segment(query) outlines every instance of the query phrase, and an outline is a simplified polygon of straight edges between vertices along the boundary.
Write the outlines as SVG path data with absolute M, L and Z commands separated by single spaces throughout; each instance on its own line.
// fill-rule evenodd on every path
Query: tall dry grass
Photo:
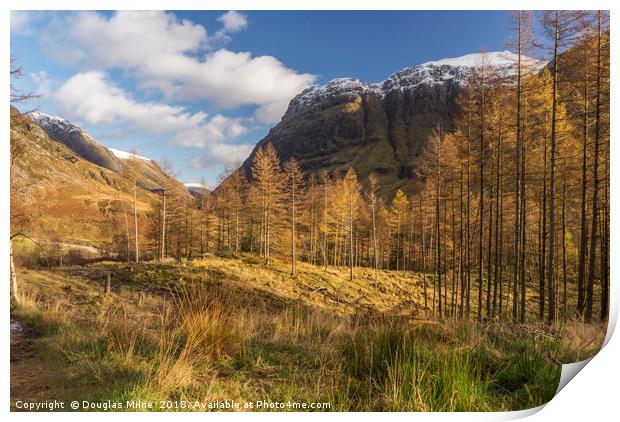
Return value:
M 271 302 L 253 299 L 220 286 L 196 283 L 165 293 L 148 294 L 140 301 L 128 294 L 105 296 L 93 291 L 90 300 L 69 299 L 58 292 L 27 300 L 12 312 L 44 328 L 46 344 L 59 355 L 76 380 L 93 379 L 97 381 L 82 390 L 87 399 L 180 399 L 206 400 L 217 399 L 330 402 L 333 410 L 403 410 L 424 411 L 508 410 L 537 406 L 552 397 L 559 379 L 559 358 L 574 344 L 555 333 L 542 331 L 535 327 L 496 323 L 485 324 L 448 322 L 414 323 L 402 318 L 382 316 L 344 316 L 296 303 Z M 585 327 L 565 325 L 564 329 L 574 339 L 592 337 Z

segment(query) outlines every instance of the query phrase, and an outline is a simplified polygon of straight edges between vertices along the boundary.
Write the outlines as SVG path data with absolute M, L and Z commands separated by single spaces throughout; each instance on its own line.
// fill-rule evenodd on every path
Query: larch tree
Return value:
M 479 137 L 478 151 L 479 185 L 478 218 L 479 222 L 478 237 L 478 297 L 477 320 L 482 320 L 482 309 L 484 262 L 484 242 L 483 238 L 484 234 L 484 199 L 485 163 L 486 141 L 485 137 L 486 133 L 487 87 L 488 89 L 490 67 L 486 54 L 483 52 L 480 57 L 480 61 L 477 65 L 474 75 L 474 83 L 476 88 L 479 125 L 478 133 Z
M 294 278 L 296 275 L 296 259 L 297 261 L 296 248 L 297 243 L 296 234 L 296 223 L 299 205 L 299 199 L 302 194 L 304 179 L 301 169 L 298 162 L 294 157 L 285 162 L 283 170 L 286 182 L 286 190 L 288 194 L 290 209 L 291 246 L 291 274 Z
M 398 265 L 402 261 L 401 257 L 404 255 L 402 237 L 401 232 L 408 208 L 408 201 L 406 196 L 403 191 L 399 189 L 392 200 L 391 208 L 391 212 L 395 222 L 396 228 L 396 270 L 404 269 Z
M 128 176 L 132 182 L 133 186 L 133 197 L 134 231 L 134 238 L 135 260 L 136 263 L 139 263 L 140 259 L 139 236 L 139 231 L 137 203 L 137 180 L 139 176 L 139 167 L 140 165 L 138 161 L 139 159 L 136 150 L 132 148 L 128 162 L 127 171 Z
M 356 214 L 360 195 L 360 186 L 355 171 L 350 166 L 345 175 L 344 182 L 346 190 L 346 197 L 348 216 L 349 240 L 349 279 L 353 281 L 353 267 L 354 263 L 353 250 L 353 236 L 354 218 Z
M 378 280 L 378 255 L 377 232 L 377 195 L 378 179 L 376 173 L 371 173 L 368 177 L 369 189 L 368 187 L 367 197 L 368 205 L 371 212 L 372 235 L 373 255 L 373 262 L 375 277 L 375 281 Z
M 602 110 L 603 106 L 602 102 L 603 80 L 603 52 L 605 40 L 605 36 L 603 24 L 603 11 L 596 11 L 596 53 L 595 76 L 594 133 L 594 137 L 592 173 L 592 200 L 590 250 L 586 291 L 585 319 L 588 323 L 592 320 L 593 310 L 594 283 L 596 267 L 596 250 L 600 235 L 599 232 L 599 206 L 600 184 L 599 165 L 601 152 L 602 124 Z M 606 312 L 602 312 L 602 316 L 605 317 Z M 604 263 L 602 252 L 601 259 Z M 606 303 L 602 309 L 607 307 Z
M 549 49 L 551 54 L 551 61 L 550 65 L 552 81 L 551 106 L 551 121 L 549 169 L 549 243 L 546 276 L 547 293 L 548 297 L 547 323 L 552 323 L 556 317 L 556 291 L 555 287 L 556 267 L 556 242 L 555 238 L 557 221 L 556 211 L 556 194 L 557 164 L 558 160 L 557 153 L 562 132 L 559 131 L 560 89 L 559 83 L 560 62 L 563 58 L 562 53 L 574 46 L 578 34 L 582 29 L 580 16 L 570 12 L 556 10 L 543 12 L 542 21 L 546 34 L 550 41 Z M 593 226 L 593 237 L 595 235 Z
M 159 258 L 162 260 L 166 258 L 166 219 L 167 215 L 166 206 L 166 192 L 168 188 L 169 183 L 169 179 L 175 177 L 175 176 L 172 164 L 168 159 L 165 158 L 160 161 L 160 167 L 163 173 L 161 192 L 162 190 L 161 199 L 161 237 L 160 235 L 161 241 L 160 254 Z
M 282 179 L 280 162 L 276 150 L 270 142 L 264 147 L 260 147 L 254 156 L 252 168 L 252 174 L 261 197 L 262 227 L 263 225 L 263 242 L 262 253 L 266 264 L 270 263 L 270 256 L 271 224 L 273 219 L 273 215 L 278 206 L 280 196 Z

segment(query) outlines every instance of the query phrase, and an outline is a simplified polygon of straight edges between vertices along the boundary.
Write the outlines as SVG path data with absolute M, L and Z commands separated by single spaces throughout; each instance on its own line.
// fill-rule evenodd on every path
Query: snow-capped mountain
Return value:
M 76 126 L 72 124 L 68 121 L 58 116 L 45 114 L 39 111 L 33 111 L 28 114 L 31 119 L 41 126 L 50 126 L 55 125 L 64 127 L 66 131 L 77 130 L 75 129 L 82 130 Z
M 474 68 L 483 65 L 495 68 L 503 77 L 509 77 L 515 75 L 518 56 L 510 51 L 500 51 L 502 52 L 475 53 L 453 58 L 446 58 L 405 68 L 389 76 L 386 80 L 376 83 L 369 83 L 353 78 L 336 78 L 323 85 L 316 85 L 308 88 L 294 98 L 291 102 L 287 113 L 294 115 L 324 98 L 341 97 L 351 97 L 367 93 L 372 93 L 382 99 L 394 91 L 407 92 L 423 86 L 443 85 L 447 83 L 461 85 L 465 82 L 468 76 Z M 526 68 L 542 68 L 546 62 L 527 57 L 522 57 L 522 66 Z
M 352 78 L 337 78 L 322 85 L 309 87 L 292 99 L 281 121 L 257 144 L 257 148 L 272 143 L 283 162 L 295 156 L 307 176 L 320 171 L 343 171 L 351 165 L 357 172 L 363 182 L 371 171 L 379 175 L 380 192 L 393 192 L 399 188 L 409 190 L 419 164 L 420 154 L 434 128 L 440 123 L 445 130 L 451 130 L 460 109 L 457 98 L 473 69 L 481 65 L 492 68 L 501 76 L 507 77 L 504 83 L 512 83 L 516 70 L 518 56 L 508 51 L 468 54 L 463 56 L 430 61 L 399 70 L 380 82 L 370 83 Z M 546 63 L 522 57 L 522 68 L 542 69 Z M 251 164 L 256 148 L 243 165 L 246 174 L 251 174 Z

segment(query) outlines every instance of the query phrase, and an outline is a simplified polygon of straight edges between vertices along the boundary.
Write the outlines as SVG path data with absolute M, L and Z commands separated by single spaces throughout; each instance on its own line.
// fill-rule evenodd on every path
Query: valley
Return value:
M 11 410 L 18 411 L 22 402 L 77 402 L 76 411 L 113 410 L 179 411 L 231 410 L 402 411 L 513 411 L 542 406 L 554 397 L 563 365 L 593 357 L 603 346 L 611 307 L 610 60 L 608 15 L 603 11 L 518 11 L 511 14 L 510 50 L 476 52 L 430 61 L 414 54 L 375 82 L 329 73 L 331 79 L 290 69 L 274 57 L 232 52 L 223 46 L 248 25 L 246 15 L 231 11 L 213 18 L 223 28 L 216 33 L 171 12 L 121 12 L 88 12 L 74 16 L 90 19 L 93 33 L 113 22 L 111 30 L 132 29 L 110 40 L 100 32 L 101 49 L 72 46 L 78 57 L 99 56 L 63 83 L 51 81 L 41 104 L 76 119 L 28 108 L 40 95 L 26 95 L 11 85 L 10 130 L 10 232 Z M 111 148 L 91 135 L 99 124 L 146 140 L 163 157 L 176 148 L 194 148 L 175 162 L 134 149 Z M 153 42 L 130 44 L 147 36 L 132 30 L 138 24 L 157 24 Z M 25 75 L 11 57 L 11 82 L 15 83 Z M 133 46 L 130 54 L 97 54 L 124 48 L 126 42 Z M 218 181 L 208 190 L 199 171 Z M 41 72 L 30 75 L 34 82 L 47 75 Z M 366 69 L 348 68 L 354 76 Z

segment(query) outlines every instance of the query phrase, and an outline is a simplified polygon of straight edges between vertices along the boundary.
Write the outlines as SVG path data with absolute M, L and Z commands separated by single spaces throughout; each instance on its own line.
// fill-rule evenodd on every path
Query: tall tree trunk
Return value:
M 556 229 L 555 225 L 556 221 L 555 216 L 555 180 L 556 164 L 557 114 L 557 83 L 558 79 L 557 70 L 557 65 L 559 42 L 559 12 L 555 10 L 554 35 L 553 72 L 552 99 L 552 116 L 550 169 L 549 192 L 549 253 L 547 267 L 547 282 L 548 296 L 547 323 L 552 323 L 555 319 L 555 309 L 556 301 L 554 285 L 555 279 L 555 237 Z
M 603 190 L 604 192 L 604 205 L 602 230 L 603 234 L 601 240 L 601 271 L 602 279 L 600 319 L 604 322 L 608 319 L 609 309 L 609 259 L 609 176 L 608 169 L 609 162 L 609 158 L 607 155 L 605 162 L 605 185 Z
M 601 87 L 601 62 L 602 32 L 601 11 L 598 11 L 597 20 L 597 43 L 596 76 L 596 94 L 595 117 L 594 149 L 592 179 L 593 190 L 592 199 L 592 213 L 591 236 L 587 289 L 586 294 L 586 305 L 585 316 L 586 322 L 591 322 L 593 310 L 593 296 L 596 262 L 596 251 L 598 239 L 598 226 L 599 176 L 598 172 L 600 148 L 600 129 Z
M 376 210 L 374 205 L 372 208 L 372 227 L 374 258 L 374 265 L 375 281 L 379 280 L 378 279 L 378 248 L 377 244 L 376 223 Z
M 484 218 L 484 142 L 485 120 L 485 76 L 483 74 L 481 84 L 480 115 L 479 164 L 479 187 L 480 191 L 479 208 L 479 220 L 480 224 L 479 231 L 478 282 L 478 305 L 477 318 L 479 322 L 482 318 L 482 293 L 484 266 L 483 236 L 484 228 L 483 222 Z M 484 68 L 482 72 L 486 72 Z
M 353 188 L 354 187 L 350 186 L 349 199 L 349 238 L 350 242 L 349 247 L 350 245 L 349 252 L 349 280 L 353 281 Z
M 470 219 L 471 209 L 471 112 L 469 111 L 471 107 L 471 98 L 467 97 L 470 104 L 468 108 L 467 139 L 467 154 L 466 158 L 467 166 L 467 197 L 466 204 L 467 202 L 466 211 L 466 238 L 467 242 L 466 249 L 466 266 L 467 274 L 466 297 L 466 317 L 469 319 L 471 302 L 471 229 Z
M 204 192 L 201 192 L 200 197 L 200 204 L 199 225 L 200 247 L 200 254 L 201 258 L 204 257 L 204 205 L 205 207 L 204 200 Z
M 295 196 L 296 184 L 294 179 L 292 182 L 292 208 L 291 212 L 292 216 L 291 233 L 291 274 L 294 278 L 296 275 L 296 200 Z
M 545 269 L 546 255 L 547 229 L 547 113 L 545 113 L 545 120 L 543 142 L 543 177 L 542 196 L 541 200 L 542 204 L 542 216 L 541 239 L 539 287 L 539 317 L 542 321 L 544 317 L 545 305 L 545 285 L 546 267 Z
M 134 186 L 133 198 L 134 204 L 134 208 L 135 242 L 135 262 L 138 263 L 139 261 L 139 244 L 138 221 L 137 209 L 136 188 L 136 181 L 135 178 L 133 182 Z
M 523 35 L 522 22 L 522 12 L 518 11 L 518 45 L 517 76 L 516 93 L 517 97 L 516 126 L 516 146 L 515 151 L 516 155 L 515 160 L 516 175 L 515 180 L 515 216 L 513 246 L 514 252 L 512 273 L 513 283 L 513 320 L 517 322 L 518 316 L 518 297 L 520 249 L 520 237 L 521 217 L 520 213 L 521 175 L 521 162 L 522 158 L 521 154 L 522 150 L 521 139 L 521 114 L 522 92 L 521 69 L 522 49 L 523 51 L 522 39 Z
M 441 134 L 440 132 L 437 149 L 437 163 L 436 194 L 436 216 L 435 214 L 436 226 L 436 275 L 435 280 L 437 281 L 438 295 L 438 310 L 439 318 L 442 318 L 442 287 L 441 276 L 442 278 L 441 269 L 441 248 L 440 225 L 440 201 L 441 191 L 440 184 L 441 182 L 440 177 L 441 167 L 440 163 L 441 157 Z M 435 294 L 435 288 L 434 290 L 434 296 Z
M 465 290 L 465 279 L 466 281 L 464 270 L 465 272 L 464 265 L 465 266 L 463 254 L 463 219 L 464 215 L 463 192 L 463 166 L 461 163 L 460 170 L 459 195 L 460 208 L 459 229 L 459 260 L 460 294 L 459 317 L 463 319 L 464 312 Z
M 589 108 L 588 103 L 588 67 L 587 48 L 584 48 L 584 93 L 583 116 L 582 149 L 581 182 L 581 211 L 580 240 L 577 287 L 578 287 L 577 310 L 577 315 L 582 317 L 585 303 L 585 293 L 586 277 L 585 273 L 586 267 L 587 243 L 588 235 L 587 210 L 587 157 L 588 135 L 588 112 Z
M 166 254 L 165 253 L 166 248 L 165 246 L 166 220 L 166 188 L 165 185 L 162 191 L 162 228 L 161 247 L 160 256 L 161 260 L 165 259 Z
M 498 290 L 500 293 L 500 304 L 501 302 L 501 287 L 499 290 L 498 286 L 501 282 L 499 279 L 499 267 L 501 263 L 499 259 L 499 250 L 501 247 L 499 243 L 500 219 L 501 186 L 501 162 L 502 140 L 502 116 L 500 111 L 499 117 L 498 132 L 498 139 L 496 153 L 496 168 L 495 199 L 495 234 L 494 243 L 495 243 L 493 285 L 493 297 L 492 316 L 495 317 L 497 309 L 497 300 Z M 490 259 L 488 264 L 490 267 Z M 489 280 L 491 278 L 489 273 Z
M 326 270 L 328 266 L 328 249 L 327 234 L 327 182 L 325 178 L 323 189 L 323 227 L 324 225 L 323 232 L 323 262 Z
M 452 274 L 451 297 L 451 302 L 450 306 L 451 312 L 451 316 L 454 318 L 456 314 L 456 301 L 458 285 L 456 279 L 457 274 L 456 269 L 456 228 L 455 213 L 454 194 L 454 190 L 453 179 L 450 182 L 451 199 L 450 197 L 451 209 L 451 221 L 452 243 L 452 255 L 451 262 Z
M 129 220 L 126 209 L 124 204 L 121 200 L 120 202 L 122 207 L 124 219 L 125 220 L 126 238 L 127 245 L 126 246 L 126 259 L 127 263 L 130 263 L 131 257 L 130 255 L 131 243 L 130 229 Z
M 271 198 L 269 192 L 267 195 L 266 209 L 266 213 L 265 244 L 265 264 L 268 265 L 270 261 L 270 230 Z
M 187 199 L 185 201 L 185 237 L 184 241 L 185 257 L 188 258 L 190 257 L 189 238 L 189 205 Z M 228 224 L 227 224 L 227 229 L 230 225 Z M 227 222 L 228 223 L 228 219 L 227 218 Z
M 18 284 L 16 272 L 14 262 L 12 247 L 12 240 L 11 238 L 9 248 L 10 246 L 10 275 L 12 295 L 13 299 L 16 304 L 20 304 L 20 298 L 18 288 Z
M 235 200 L 235 252 L 239 254 L 240 248 L 240 238 L 239 233 L 240 235 L 239 216 L 239 200 L 238 196 Z
M 498 305 L 499 311 L 499 317 L 502 318 L 503 292 L 503 250 L 503 189 L 501 185 L 501 181 L 500 179 L 499 210 L 499 229 L 498 256 L 497 260 L 499 269 L 498 285 L 499 291 L 499 301 Z
M 423 285 L 424 303 L 425 317 L 428 313 L 427 285 L 426 272 L 426 263 L 425 259 L 426 241 L 425 237 L 426 225 L 425 217 L 423 214 L 422 197 L 422 193 L 420 193 L 420 201 L 419 205 L 420 217 L 420 221 L 422 225 L 422 254 L 421 252 L 422 265 Z
M 486 318 L 491 318 L 491 288 L 492 274 L 491 257 L 492 251 L 493 229 L 493 200 L 496 198 L 493 198 L 493 191 L 492 186 L 489 189 L 489 212 L 488 210 L 489 218 L 488 222 L 487 263 L 487 281 L 486 285 L 487 289 L 486 294 Z
M 562 264 L 563 296 L 563 320 L 566 320 L 567 312 L 567 272 L 566 249 L 566 181 L 564 178 L 563 182 L 562 197 Z
M 526 233 L 527 219 L 528 215 L 526 211 L 526 170 L 525 147 L 525 137 L 521 142 L 522 151 L 521 152 L 521 192 L 520 199 L 521 203 L 520 220 L 521 224 L 520 245 L 520 268 L 519 272 L 520 288 L 520 322 L 525 322 L 526 314 L 526 278 L 525 278 L 527 262 L 526 255 L 526 244 L 527 240 Z

